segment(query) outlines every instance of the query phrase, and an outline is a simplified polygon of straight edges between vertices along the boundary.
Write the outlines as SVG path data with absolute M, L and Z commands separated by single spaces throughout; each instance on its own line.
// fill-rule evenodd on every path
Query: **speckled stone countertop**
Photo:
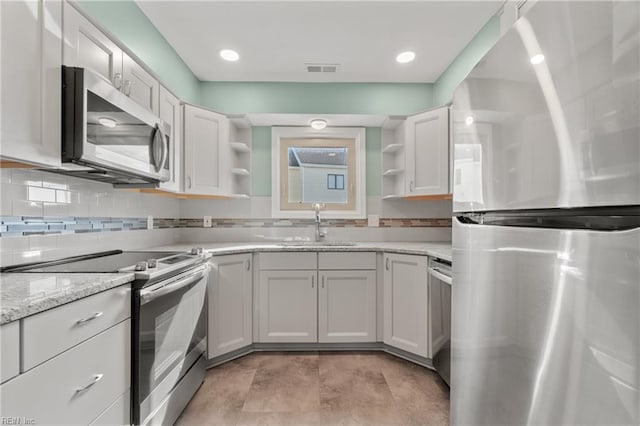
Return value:
M 354 251 L 370 251 L 409 254 L 426 255 L 452 261 L 451 242 L 359 242 L 352 245 L 336 245 L 330 241 L 328 245 L 306 245 L 302 242 L 297 246 L 295 241 L 286 241 L 278 243 L 274 242 L 269 243 L 253 242 L 203 243 L 183 243 L 151 248 L 158 251 L 188 250 L 193 247 L 201 247 L 215 255 L 255 252 L 302 251 L 341 251 L 345 252 Z
M 134 273 L 1 273 L 0 278 L 0 324 L 5 324 L 91 295 L 134 281 Z

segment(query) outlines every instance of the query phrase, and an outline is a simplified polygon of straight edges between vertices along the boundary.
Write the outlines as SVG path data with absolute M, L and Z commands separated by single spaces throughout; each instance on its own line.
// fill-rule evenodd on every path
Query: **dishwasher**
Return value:
M 451 262 L 439 259 L 431 259 L 429 265 L 429 285 L 431 349 L 433 365 L 436 370 L 447 384 L 450 384 L 451 340 L 451 287 L 452 283 L 451 272 Z

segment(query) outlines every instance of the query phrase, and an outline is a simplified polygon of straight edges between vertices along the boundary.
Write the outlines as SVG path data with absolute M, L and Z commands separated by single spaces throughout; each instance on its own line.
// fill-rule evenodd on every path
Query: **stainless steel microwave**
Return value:
M 123 186 L 154 187 L 160 182 L 168 180 L 170 176 L 169 150 L 171 141 L 169 137 L 171 133 L 167 124 L 114 87 L 105 79 L 88 69 L 62 66 L 62 169 L 57 171 L 62 173 Z

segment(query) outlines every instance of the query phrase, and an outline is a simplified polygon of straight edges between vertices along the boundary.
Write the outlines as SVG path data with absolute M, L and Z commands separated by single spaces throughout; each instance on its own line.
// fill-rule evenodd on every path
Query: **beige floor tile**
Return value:
M 435 372 L 383 352 L 272 352 L 254 353 L 209 370 L 205 382 L 178 421 L 180 425 L 351 425 L 447 425 L 449 414 L 449 389 Z

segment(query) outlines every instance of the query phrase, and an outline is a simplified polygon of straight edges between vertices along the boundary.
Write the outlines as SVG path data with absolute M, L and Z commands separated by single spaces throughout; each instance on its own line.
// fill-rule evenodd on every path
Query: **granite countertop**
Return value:
M 0 324 L 4 324 L 125 284 L 134 280 L 134 273 L 1 273 L 0 278 Z M 283 242 L 243 242 L 174 244 L 148 249 L 154 251 L 184 251 L 196 246 L 201 247 L 215 255 L 220 255 L 253 252 L 322 251 L 371 251 L 432 256 L 451 261 L 451 244 L 447 242 L 360 242 L 353 245 L 341 245 L 335 242 L 329 242 L 325 245 L 313 245 L 303 241 L 287 241 Z
M 94 294 L 134 281 L 134 273 L 1 273 L 0 278 L 0 324 L 5 324 Z
M 151 248 L 150 250 L 161 251 L 181 251 L 188 250 L 193 247 L 201 247 L 215 255 L 220 255 L 253 252 L 303 251 L 342 251 L 346 252 L 353 251 L 371 251 L 432 256 L 445 260 L 452 261 L 451 242 L 359 242 L 354 245 L 335 245 L 336 243 L 330 242 L 326 245 L 306 245 L 302 242 L 297 246 L 295 241 L 285 241 L 283 242 L 233 242 L 221 243 L 217 242 L 207 243 L 203 242 L 195 243 L 181 243 Z

